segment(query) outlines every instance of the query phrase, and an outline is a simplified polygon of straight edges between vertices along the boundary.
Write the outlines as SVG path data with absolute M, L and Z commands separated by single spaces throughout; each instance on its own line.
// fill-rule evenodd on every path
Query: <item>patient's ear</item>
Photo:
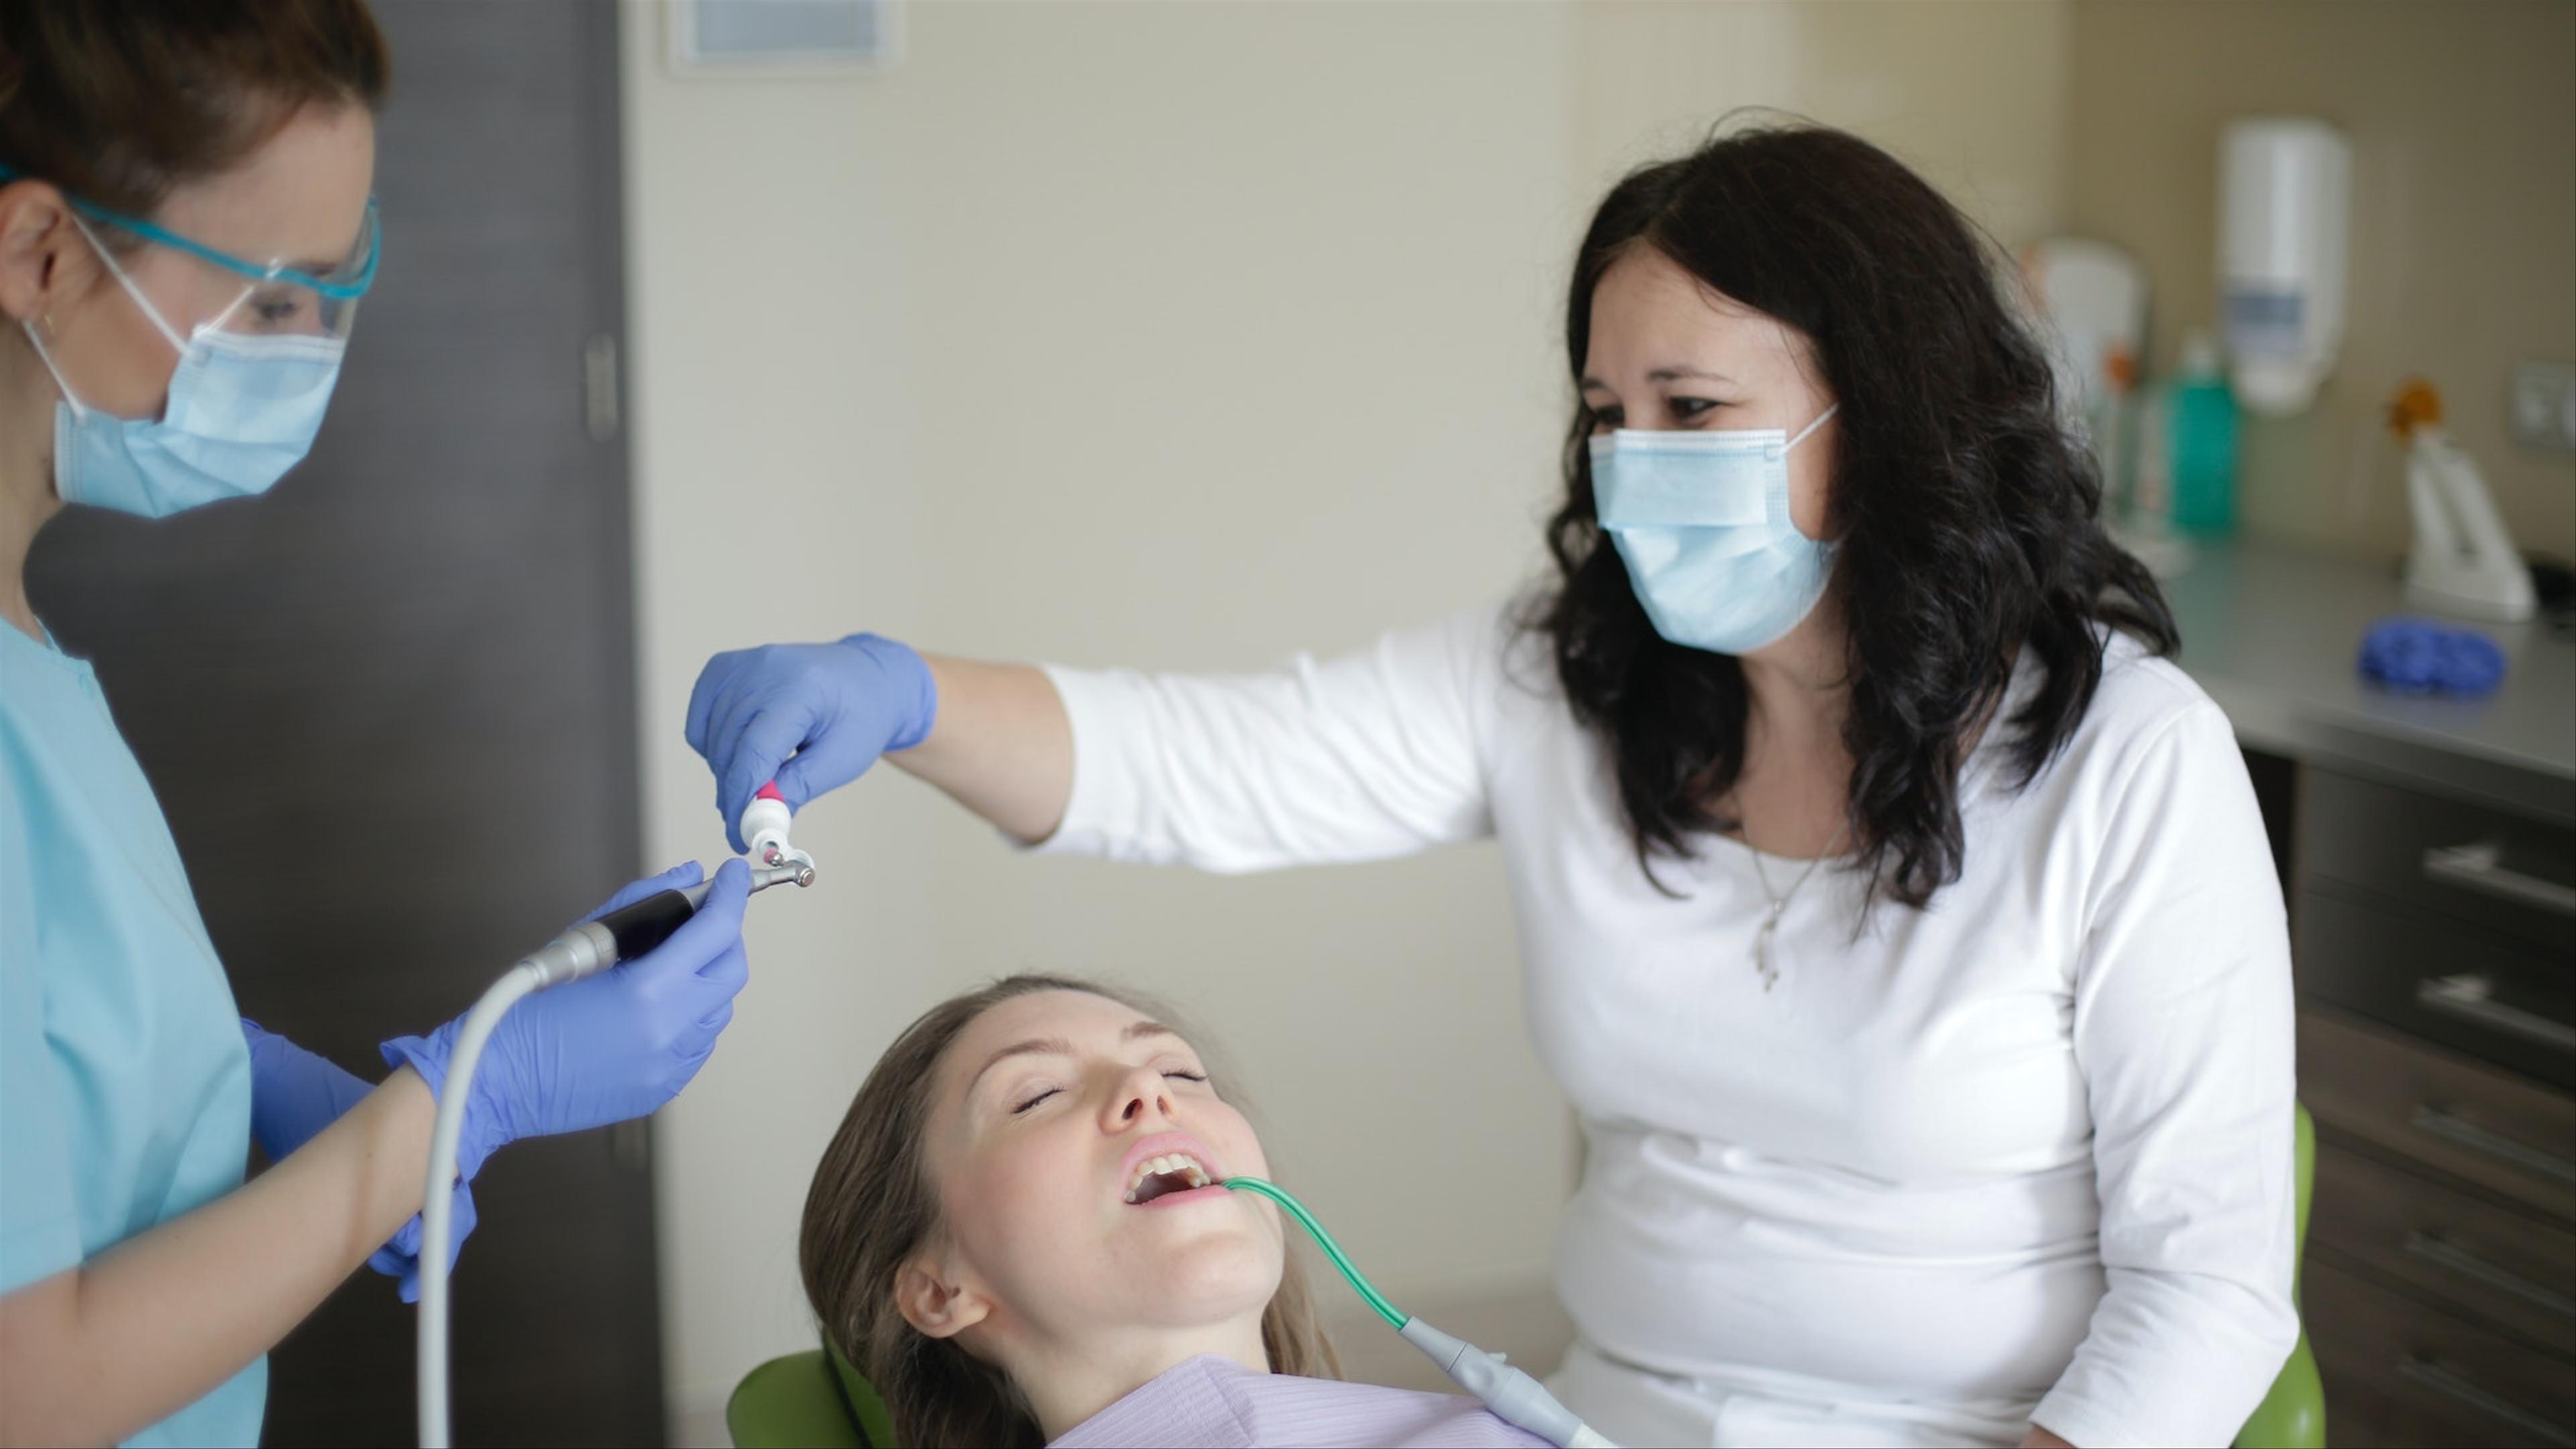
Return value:
M 924 1255 L 909 1260 L 899 1269 L 894 1287 L 897 1307 L 910 1325 L 928 1338 L 948 1339 L 984 1320 L 991 1312 L 990 1301 L 967 1287 L 948 1280 L 940 1270 L 945 1266 Z

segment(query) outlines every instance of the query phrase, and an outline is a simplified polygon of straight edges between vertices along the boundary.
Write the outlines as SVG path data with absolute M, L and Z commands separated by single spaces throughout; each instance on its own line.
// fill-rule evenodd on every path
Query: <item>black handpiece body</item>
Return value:
M 596 923 L 612 934 L 618 961 L 633 961 L 663 943 L 695 914 L 696 902 L 680 889 L 663 890 L 598 918 Z

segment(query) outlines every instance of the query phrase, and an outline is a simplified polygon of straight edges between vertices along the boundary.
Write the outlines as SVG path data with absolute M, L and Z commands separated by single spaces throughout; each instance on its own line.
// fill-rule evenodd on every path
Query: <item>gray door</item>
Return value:
M 640 864 L 627 475 L 611 355 L 622 323 L 615 9 L 585 0 L 377 0 L 394 55 L 394 98 L 382 121 L 379 184 L 386 238 L 379 285 L 361 307 L 351 357 L 314 456 L 262 501 L 215 506 L 157 524 L 76 509 L 43 531 L 30 568 L 36 606 L 71 651 L 94 657 L 114 710 L 163 803 L 244 1014 L 375 1079 L 375 1042 L 455 1016 L 508 964 L 636 874 Z M 496 1156 L 475 1185 L 481 1216 L 456 1278 L 455 1419 L 460 1442 L 660 1443 L 663 1432 L 647 1135 L 640 1126 L 524 1144 Z M 386 1280 L 363 1270 L 275 1353 L 266 1437 L 271 1444 L 412 1442 L 413 1315 Z

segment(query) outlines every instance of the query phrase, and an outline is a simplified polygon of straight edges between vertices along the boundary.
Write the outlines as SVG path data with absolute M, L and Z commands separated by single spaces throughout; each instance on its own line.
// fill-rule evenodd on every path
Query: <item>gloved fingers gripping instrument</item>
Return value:
M 515 965 L 488 989 L 461 1021 L 445 1064 L 424 1192 L 419 1268 L 418 1412 L 421 1444 L 443 1449 L 449 1444 L 448 1273 L 451 1192 L 475 1069 L 492 1032 L 514 1005 L 535 992 L 577 981 L 653 951 L 689 922 L 716 886 L 712 876 L 693 884 L 660 890 L 571 927 Z M 755 893 L 780 884 L 812 885 L 814 872 L 810 864 L 752 868 L 748 890 Z

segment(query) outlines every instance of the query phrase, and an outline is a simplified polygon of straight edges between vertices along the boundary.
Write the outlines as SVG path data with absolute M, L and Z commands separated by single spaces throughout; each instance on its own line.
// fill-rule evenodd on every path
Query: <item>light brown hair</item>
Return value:
M 923 1449 L 951 1446 L 1039 1446 L 1045 1437 L 1024 1396 L 999 1368 L 969 1354 L 956 1340 L 925 1337 L 903 1317 L 894 1295 L 898 1270 L 939 1227 L 939 1199 L 925 1170 L 923 1140 L 932 1108 L 935 1066 L 971 1022 L 999 1003 L 1036 992 L 1069 991 L 1104 997 L 1172 1026 L 1205 1052 L 1205 1043 L 1158 1005 L 1128 992 L 1067 977 L 1021 973 L 934 1006 L 899 1035 L 863 1083 L 816 1170 L 803 1214 L 799 1257 L 806 1290 L 828 1342 L 869 1379 L 891 1414 L 898 1442 Z M 1274 1372 L 1339 1378 L 1340 1366 L 1317 1321 L 1303 1273 L 1293 1252 L 1285 1257 L 1280 1285 L 1261 1317 L 1264 1343 Z
M 149 217 L 174 186 L 236 166 L 306 105 L 357 105 L 380 110 L 389 85 L 389 61 L 383 37 L 363 0 L 7 0 L 0 4 L 0 162 L 96 205 L 131 216 Z

